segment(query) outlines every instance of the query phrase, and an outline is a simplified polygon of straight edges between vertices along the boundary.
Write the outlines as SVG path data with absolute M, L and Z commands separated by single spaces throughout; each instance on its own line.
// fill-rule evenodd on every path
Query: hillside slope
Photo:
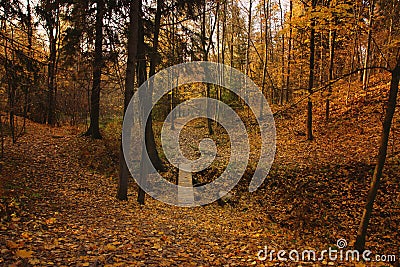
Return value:
M 320 251 L 336 245 L 337 240 L 343 238 L 352 246 L 361 215 L 377 153 L 383 109 L 387 94 L 389 77 L 384 75 L 375 75 L 367 97 L 354 83 L 346 105 L 348 84 L 340 84 L 334 88 L 332 118 L 328 123 L 324 118 L 324 98 L 315 94 L 315 141 L 307 142 L 302 134 L 305 130 L 305 104 L 301 104 L 276 118 L 277 132 L 277 155 L 272 169 L 261 189 L 250 195 L 240 185 L 234 193 L 236 204 L 220 207 L 216 204 L 190 209 L 171 207 L 147 197 L 146 206 L 141 207 L 135 202 L 136 186 L 131 182 L 129 202 L 119 202 L 115 199 L 117 179 L 117 163 L 109 139 L 98 141 L 78 137 L 79 130 L 72 128 L 53 128 L 28 122 L 27 133 L 13 146 L 7 138 L 0 185 L 1 198 L 0 209 L 0 265 L 29 266 L 73 265 L 79 266 L 297 266 L 301 263 L 258 261 L 256 253 L 266 245 L 272 249 L 313 249 Z M 400 195 L 399 181 L 400 173 L 400 146 L 397 142 L 400 132 L 400 110 L 396 112 L 387 163 L 371 222 L 366 247 L 375 254 L 399 255 Z M 323 261 L 311 264 L 315 266 L 365 266 L 359 263 L 331 262 Z M 366 266 L 384 266 L 389 264 L 375 264 Z

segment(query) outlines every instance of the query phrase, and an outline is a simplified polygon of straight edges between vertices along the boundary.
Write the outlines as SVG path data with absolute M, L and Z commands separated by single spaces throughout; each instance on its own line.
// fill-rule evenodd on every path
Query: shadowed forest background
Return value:
M 400 71 L 400 2 L 396 0 L 343 1 L 339 0 L 180 0 L 174 1 L 152 0 L 0 0 L 0 266 L 305 266 L 399 266 L 400 222 L 400 119 L 397 100 Z M 211 61 L 227 65 L 246 74 L 259 86 L 273 112 L 277 131 L 277 149 L 274 163 L 263 185 L 254 194 L 247 191 L 260 155 L 260 134 L 256 116 L 240 97 L 224 88 L 209 84 L 192 84 L 176 87 L 156 104 L 146 125 L 146 146 L 152 165 L 171 183 L 179 183 L 179 171 L 166 160 L 161 143 L 161 129 L 169 113 L 181 103 L 194 98 L 207 97 L 222 101 L 234 109 L 246 125 L 251 151 L 246 171 L 234 190 L 216 203 L 191 209 L 169 206 L 153 199 L 137 186 L 124 161 L 121 144 L 122 122 L 128 104 L 138 87 L 159 71 L 174 65 L 194 61 Z M 206 170 L 192 174 L 192 185 L 196 186 L 211 182 L 225 170 L 231 151 L 229 136 L 216 120 L 198 119 L 186 125 L 180 137 L 180 144 L 187 149 L 187 157 L 195 159 L 200 156 L 198 145 L 203 138 L 212 138 L 217 146 L 217 158 Z M 383 262 L 338 262 L 329 260 L 301 262 L 261 261 L 256 254 L 267 245 L 271 249 L 323 250 L 336 247 L 339 239 L 347 240 L 349 249 L 371 250 L 374 255 L 386 255 Z M 168 122 L 172 127 L 186 115 L 179 112 Z M 168 81 L 172 88 L 178 82 L 172 76 Z M 146 164 L 142 161 L 140 166 L 147 178 Z M 153 96 L 150 88 L 145 98 Z

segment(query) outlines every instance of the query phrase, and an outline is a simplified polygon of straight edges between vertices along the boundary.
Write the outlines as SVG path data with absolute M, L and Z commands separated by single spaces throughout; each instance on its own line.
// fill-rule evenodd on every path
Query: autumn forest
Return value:
M 400 2 L 395 0 L 177 0 L 0 0 L 0 266 L 400 266 L 400 116 L 397 96 L 400 79 Z

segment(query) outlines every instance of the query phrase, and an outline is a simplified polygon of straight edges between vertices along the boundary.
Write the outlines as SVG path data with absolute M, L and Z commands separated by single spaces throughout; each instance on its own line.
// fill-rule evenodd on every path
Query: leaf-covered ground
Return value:
M 136 190 L 132 182 L 129 202 L 116 201 L 116 169 L 118 165 L 107 141 L 94 141 L 79 137 L 75 128 L 52 128 L 28 122 L 27 133 L 13 146 L 7 138 L 4 160 L 2 164 L 0 184 L 0 265 L 9 266 L 250 266 L 364 266 L 363 263 L 331 262 L 295 263 L 257 260 L 257 253 L 266 246 L 273 250 L 312 249 L 319 251 L 335 246 L 338 239 L 343 238 L 352 246 L 372 174 L 378 145 L 384 104 L 388 87 L 385 81 L 389 77 L 379 77 L 371 94 L 367 96 L 352 90 L 346 105 L 347 85 L 339 86 L 335 95 L 331 122 L 326 122 L 322 116 L 324 104 L 320 97 L 316 97 L 315 142 L 306 142 L 303 135 L 305 118 L 302 106 L 288 111 L 276 119 L 278 144 L 276 159 L 269 176 L 261 189 L 253 194 L 247 193 L 239 186 L 234 193 L 234 204 L 221 207 L 216 204 L 190 209 L 169 206 L 147 197 L 145 206 L 140 206 L 135 202 Z M 400 235 L 399 154 L 400 116 L 396 115 L 383 181 L 376 202 L 366 245 L 374 254 L 399 255 Z M 366 266 L 390 266 L 390 263 L 375 263 Z M 257 140 L 255 133 L 250 140 Z

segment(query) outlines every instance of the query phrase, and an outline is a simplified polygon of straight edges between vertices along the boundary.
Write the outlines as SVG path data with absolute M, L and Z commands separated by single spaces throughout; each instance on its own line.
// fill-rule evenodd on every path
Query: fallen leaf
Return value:
M 112 245 L 113 244 L 108 244 L 105 249 L 111 251 L 116 251 L 117 250 L 116 246 Z
M 12 241 L 6 241 L 6 246 L 11 249 L 15 249 L 20 247 L 19 245 Z
M 31 258 L 33 253 L 33 251 L 19 250 L 17 251 L 16 252 L 16 256 L 17 256 L 24 259 L 29 258 Z
M 35 265 L 39 265 L 40 264 L 40 260 L 39 260 L 35 258 L 33 259 L 31 259 L 27 262 L 30 264 Z
M 30 238 L 30 234 L 27 232 L 25 232 L 21 234 L 21 237 L 25 239 L 29 239 Z

